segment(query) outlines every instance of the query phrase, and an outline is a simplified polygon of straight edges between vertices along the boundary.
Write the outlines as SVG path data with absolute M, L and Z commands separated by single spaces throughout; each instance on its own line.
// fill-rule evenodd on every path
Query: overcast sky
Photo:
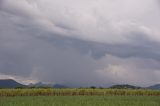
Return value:
M 160 0 L 0 0 L 0 79 L 9 78 L 15 79 L 26 84 L 32 82 L 38 81 L 55 83 L 72 85 L 73 86 L 89 86 L 93 85 L 100 86 L 105 86 L 113 84 L 130 84 L 144 86 L 160 83 L 160 15 Z

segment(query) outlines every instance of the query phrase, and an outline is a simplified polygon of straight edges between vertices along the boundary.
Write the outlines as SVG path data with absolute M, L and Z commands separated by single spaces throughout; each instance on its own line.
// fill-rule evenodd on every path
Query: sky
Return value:
M 43 82 L 63 84 L 73 86 L 108 86 L 114 84 L 129 84 L 141 86 L 147 86 L 160 83 L 160 26 L 160 0 L 0 0 L 0 79 L 11 78 L 25 84 L 42 81 Z

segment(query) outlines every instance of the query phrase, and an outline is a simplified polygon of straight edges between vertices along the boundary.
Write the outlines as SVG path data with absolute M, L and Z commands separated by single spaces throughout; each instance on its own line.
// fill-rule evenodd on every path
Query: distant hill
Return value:
M 141 89 L 141 87 L 131 85 L 125 84 L 123 85 L 114 85 L 109 88 L 116 89 Z
M 27 86 L 32 87 L 45 87 L 58 88 L 69 88 L 67 86 L 59 84 L 48 84 L 41 82 L 39 82 L 34 84 L 30 84 Z
M 31 84 L 27 85 L 29 86 L 21 84 L 15 81 L 16 80 L 8 79 L 0 79 L 0 88 L 10 88 L 25 87 L 23 88 L 27 87 L 25 88 L 30 87 L 43 87 L 58 88 L 70 88 L 69 86 L 60 84 L 48 84 L 40 82 L 39 83 Z M 160 84 L 158 84 L 151 86 L 143 88 L 143 87 L 136 86 L 125 84 L 121 84 L 123 85 L 114 85 L 108 88 L 115 89 L 147 89 L 160 90 Z
M 159 90 L 160 90 L 160 84 L 155 84 L 157 85 L 153 85 L 146 88 L 149 89 L 155 89 L 156 91 L 156 89 Z
M 54 87 L 52 88 L 68 88 L 68 86 L 58 84 L 56 84 L 52 86 Z
M 1 79 L 0 82 L 0 88 L 11 88 L 22 87 L 26 87 L 26 86 L 15 81 L 11 79 Z
M 54 85 L 50 84 L 48 84 L 41 82 L 39 82 L 34 84 L 30 84 L 27 86 L 32 87 L 52 87 Z

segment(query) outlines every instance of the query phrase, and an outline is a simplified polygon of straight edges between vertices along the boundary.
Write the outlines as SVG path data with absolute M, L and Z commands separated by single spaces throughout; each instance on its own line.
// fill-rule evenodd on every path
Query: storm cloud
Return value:
M 160 83 L 160 37 L 160 30 L 159 32 L 160 24 L 159 20 L 160 18 L 160 6 L 158 0 L 98 0 L 44 0 L 1 0 L 0 3 L 0 78 L 11 78 L 19 80 L 21 79 L 25 83 L 33 81 L 41 81 L 55 83 L 66 84 L 74 86 L 89 86 L 93 85 L 100 86 L 105 86 L 117 83 L 140 85 L 145 86 L 153 84 Z

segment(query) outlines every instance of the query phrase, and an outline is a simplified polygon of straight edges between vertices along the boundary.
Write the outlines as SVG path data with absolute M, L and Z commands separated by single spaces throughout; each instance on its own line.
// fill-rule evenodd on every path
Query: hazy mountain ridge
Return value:
M 71 87 L 66 85 L 60 84 L 48 84 L 41 82 L 36 83 L 34 84 L 24 85 L 15 81 L 16 80 L 8 79 L 1 79 L 0 82 L 0 88 L 10 88 L 25 87 L 44 87 L 59 88 L 73 88 Z M 116 89 L 147 89 L 160 90 L 160 84 L 156 84 L 148 87 L 145 87 L 135 86 L 127 84 L 118 84 L 116 86 L 116 84 L 109 87 L 106 88 Z M 103 87 L 105 88 L 107 87 Z
M 58 88 L 70 88 L 68 86 L 59 84 L 51 84 L 40 82 L 34 84 L 30 84 L 27 86 L 32 87 L 45 87 Z
M 109 88 L 116 89 L 142 89 L 142 87 L 130 85 L 126 84 L 121 84 L 123 85 L 114 85 Z
M 19 83 L 14 80 L 10 79 L 2 79 L 4 80 L 0 80 L 0 88 L 10 88 L 23 87 L 27 87 L 27 86 Z
M 155 84 L 157 85 L 153 85 L 146 88 L 148 89 L 156 89 L 160 90 L 160 84 Z

